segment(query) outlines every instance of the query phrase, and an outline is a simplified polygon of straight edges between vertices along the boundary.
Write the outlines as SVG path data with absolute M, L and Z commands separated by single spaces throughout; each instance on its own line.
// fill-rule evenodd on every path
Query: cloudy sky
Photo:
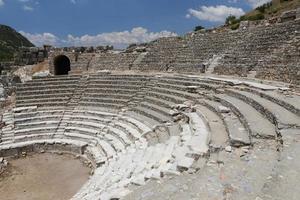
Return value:
M 207 27 L 212 27 L 224 23 L 225 18 L 231 14 L 239 16 L 254 8 L 270 0 L 0 0 L 0 24 L 5 24 L 11 26 L 31 40 L 35 44 L 39 46 L 45 43 L 57 46 L 67 46 L 76 45 L 91 46 L 112 44 L 117 47 L 123 47 L 132 43 L 147 42 L 157 38 L 184 34 L 192 30 L 195 26 L 200 25 Z

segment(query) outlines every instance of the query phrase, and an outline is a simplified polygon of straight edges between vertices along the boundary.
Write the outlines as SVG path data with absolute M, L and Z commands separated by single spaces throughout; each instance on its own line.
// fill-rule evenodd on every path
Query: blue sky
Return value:
M 120 47 L 135 42 L 146 42 L 164 36 L 172 36 L 176 34 L 181 35 L 192 30 L 197 25 L 202 25 L 208 27 L 216 26 L 223 23 L 225 18 L 230 14 L 241 15 L 260 4 L 267 2 L 269 0 L 161 0 L 0 0 L 0 24 L 7 24 L 19 31 L 37 45 L 48 43 L 57 46 L 84 45 L 86 46 L 112 44 Z

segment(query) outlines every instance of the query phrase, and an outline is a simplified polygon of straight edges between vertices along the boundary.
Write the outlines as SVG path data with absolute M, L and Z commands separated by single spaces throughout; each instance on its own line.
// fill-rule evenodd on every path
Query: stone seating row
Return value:
M 174 76 L 158 75 L 154 77 L 146 77 L 147 81 L 144 86 L 129 90 L 117 89 L 117 84 L 113 84 L 114 75 L 100 76 L 93 75 L 95 79 L 111 80 L 113 90 L 97 88 L 102 84 L 93 84 L 92 80 L 88 83 L 94 86 L 91 90 L 84 90 L 77 106 L 58 107 L 49 105 L 47 108 L 38 106 L 38 102 L 33 101 L 31 107 L 16 107 L 12 113 L 7 113 L 4 118 L 7 124 L 2 130 L 1 137 L 9 136 L 0 146 L 31 141 L 41 141 L 56 138 L 72 141 L 77 141 L 87 145 L 86 151 L 90 152 L 97 167 L 94 175 L 73 199 L 91 199 L 95 197 L 110 198 L 116 198 L 129 193 L 129 185 L 144 185 L 148 179 L 157 179 L 170 174 L 179 174 L 185 170 L 191 169 L 195 161 L 206 156 L 208 152 L 221 151 L 229 145 L 236 147 L 249 146 L 261 139 L 278 139 L 280 135 L 299 131 L 300 123 L 298 112 L 297 95 L 286 91 L 280 94 L 280 87 L 264 85 L 260 83 L 252 83 L 223 78 L 207 78 L 191 76 Z M 114 104 L 113 102 L 120 102 L 114 111 L 101 112 L 101 109 Z M 119 82 L 124 77 L 133 80 L 139 76 L 116 76 Z M 120 91 L 132 91 L 132 94 L 120 93 Z M 49 90 L 44 89 L 47 95 Z M 87 83 L 81 83 L 80 87 Z M 89 105 L 88 99 L 92 100 Z M 103 85 L 109 84 L 105 81 Z
M 121 70 L 121 69 L 125 70 L 129 70 L 132 66 L 133 63 L 137 58 L 139 54 L 123 53 L 122 51 L 121 53 L 115 54 L 112 53 L 98 54 L 92 59 L 90 65 L 90 69 L 95 71 L 100 70 Z
M 297 42 L 291 42 L 297 35 L 297 30 L 299 30 L 300 26 L 298 21 L 294 21 L 275 25 L 250 28 L 246 30 L 232 31 L 219 33 L 209 32 L 211 33 L 196 32 L 186 35 L 181 38 L 176 37 L 168 38 L 163 38 L 153 42 L 148 45 L 148 51 L 138 65 L 134 65 L 132 69 L 143 71 L 166 71 L 168 70 L 188 73 L 193 72 L 203 73 L 205 70 L 202 65 L 208 63 L 211 58 L 216 55 L 223 55 L 215 69 L 215 73 L 221 74 L 247 76 L 253 70 L 257 71 L 257 77 L 272 78 L 265 74 L 272 72 L 272 67 L 283 69 L 281 73 L 292 75 L 289 70 L 279 66 L 278 65 L 278 56 L 274 56 L 278 50 L 282 53 L 290 51 L 282 50 L 282 47 L 290 43 L 297 44 Z M 289 81 L 294 80 L 298 77 L 291 76 L 284 78 L 276 75 L 275 79 Z M 285 60 L 289 60 L 289 63 L 294 63 L 290 66 L 297 66 L 299 60 L 294 56 L 295 59 L 286 58 Z M 270 63 L 276 63 L 277 65 L 266 66 L 263 65 L 270 65 Z M 298 55 L 296 50 L 294 55 Z
M 186 137 L 188 134 L 191 138 L 185 142 L 181 142 L 181 136 L 172 136 L 165 143 L 161 143 L 151 146 L 129 150 L 121 154 L 114 159 L 110 159 L 105 165 L 103 165 L 95 171 L 95 175 L 91 179 L 72 199 L 91 199 L 97 197 L 104 199 L 120 198 L 131 192 L 128 188 L 129 184 L 140 185 L 144 185 L 148 179 L 159 179 L 164 176 L 171 175 L 179 175 L 181 171 L 191 167 L 195 159 L 192 155 L 197 156 L 206 154 L 208 150 L 207 142 L 209 135 L 204 124 L 198 125 L 199 119 L 196 113 L 190 113 L 192 127 L 187 131 L 183 128 L 182 138 Z M 182 125 L 186 127 L 190 125 Z
M 175 85 L 168 84 L 162 84 L 160 83 L 156 84 L 162 86 L 167 88 L 162 90 L 161 86 L 159 89 L 154 88 L 154 92 L 147 92 L 144 100 L 140 103 L 144 108 L 137 107 L 136 110 L 142 109 L 140 110 L 142 111 L 136 111 L 143 114 L 148 117 L 153 118 L 150 113 L 154 114 L 152 113 L 158 112 L 153 116 L 157 115 L 154 119 L 161 123 L 168 121 L 166 120 L 161 120 L 165 117 L 161 117 L 158 113 L 167 116 L 169 115 L 167 111 L 171 108 L 167 104 L 173 101 L 174 104 L 179 103 L 183 101 L 188 97 L 192 96 L 192 95 L 184 91 L 185 89 L 184 87 L 176 86 L 175 84 L 176 82 L 175 80 L 169 80 Z M 177 85 L 183 82 L 190 84 L 194 84 L 195 86 L 196 80 L 194 80 L 190 81 L 189 79 L 183 80 L 185 78 L 180 78 L 180 79 L 177 83 Z M 175 95 L 173 99 L 171 99 L 167 97 L 163 100 L 165 93 L 171 93 L 171 95 Z M 168 89 L 170 87 L 174 89 L 176 88 L 176 92 Z M 183 98 L 178 96 L 183 96 L 182 93 L 185 95 Z M 153 111 L 150 111 L 150 112 L 146 109 L 149 109 Z M 230 100 L 234 101 L 234 98 Z M 168 103 L 167 103 L 162 101 L 167 101 Z M 164 81 L 168 79 L 163 79 Z M 224 97 L 226 98 L 224 99 L 228 98 L 230 97 Z M 239 102 L 237 103 L 241 103 L 243 102 Z M 245 121 L 244 124 L 246 124 Z M 274 133 L 269 133 L 272 134 Z

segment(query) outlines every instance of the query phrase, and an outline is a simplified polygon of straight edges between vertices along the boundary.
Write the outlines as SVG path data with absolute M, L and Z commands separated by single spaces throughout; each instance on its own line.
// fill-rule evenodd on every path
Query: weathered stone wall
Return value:
M 36 64 L 42 62 L 48 57 L 48 53 L 47 49 L 43 48 L 33 47 L 23 47 L 22 49 L 21 47 L 15 58 L 15 65 L 31 65 Z
M 0 75 L 7 73 L 6 72 L 11 70 L 12 66 L 14 66 L 14 62 L 0 62 Z
M 94 56 L 94 53 L 83 53 L 73 52 L 57 51 L 53 51 L 55 52 L 50 52 L 49 56 L 49 60 L 50 72 L 54 74 L 54 68 L 55 70 L 54 61 L 57 56 L 64 55 L 68 57 L 70 61 L 71 67 L 71 72 L 69 73 L 74 74 L 81 73 L 88 70 L 90 62 Z

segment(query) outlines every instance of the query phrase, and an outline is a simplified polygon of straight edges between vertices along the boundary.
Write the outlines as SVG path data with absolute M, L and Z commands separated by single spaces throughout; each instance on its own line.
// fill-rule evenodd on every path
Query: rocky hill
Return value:
M 20 46 L 30 47 L 34 46 L 30 41 L 12 28 L 8 26 L 0 24 L 0 62 L 3 61 L 8 61 L 12 60 L 14 54 L 18 49 Z

